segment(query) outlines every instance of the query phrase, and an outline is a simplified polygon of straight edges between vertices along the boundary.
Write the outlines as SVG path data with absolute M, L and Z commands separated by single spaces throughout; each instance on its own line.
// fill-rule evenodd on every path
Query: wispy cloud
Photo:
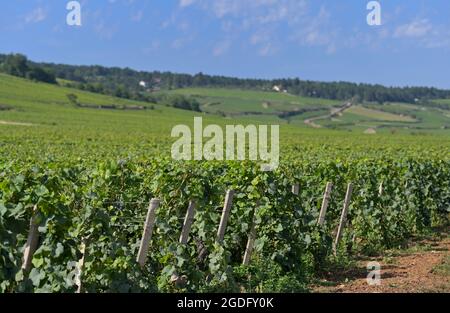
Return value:
M 142 19 L 144 15 L 144 12 L 142 10 L 138 10 L 140 11 L 137 11 L 131 14 L 131 20 L 135 22 L 140 22 Z
M 117 27 L 115 24 L 114 26 L 107 24 L 103 21 L 100 21 L 94 25 L 94 29 L 96 34 L 102 39 L 106 39 L 108 40 L 112 39 L 114 35 L 117 31 Z
M 176 38 L 176 39 L 172 41 L 171 46 L 174 49 L 179 49 L 183 48 L 188 44 L 193 41 L 194 37 L 192 36 L 182 36 L 184 37 Z
M 161 42 L 158 40 L 153 40 L 147 48 L 146 46 L 143 50 L 143 53 L 147 55 L 156 52 L 160 49 L 161 45 Z
M 286 41 L 294 42 L 302 46 L 324 46 L 330 54 L 338 48 L 335 42 L 335 31 L 330 30 L 330 14 L 323 5 L 316 14 L 311 8 L 309 0 L 217 0 L 213 1 L 205 0 L 180 0 L 180 7 L 184 8 L 195 5 L 204 10 L 208 14 L 221 21 L 222 25 L 222 31 L 226 33 L 239 33 L 248 36 L 248 44 L 256 46 L 256 50 L 260 56 L 266 56 L 273 55 L 282 49 Z M 213 54 L 217 55 L 216 48 Z
M 277 53 L 279 49 L 277 45 L 276 47 L 272 42 L 269 42 L 265 44 L 258 50 L 258 54 L 261 56 L 271 56 Z
M 413 42 L 416 47 L 429 48 L 427 49 L 444 48 L 450 48 L 450 30 L 448 26 L 443 24 L 436 24 L 426 18 L 417 19 L 417 18 L 407 23 L 397 26 L 392 33 L 392 38 L 399 40 L 402 39 L 408 42 Z
M 318 13 L 318 14 L 305 20 L 290 38 L 303 46 L 312 47 L 320 46 L 325 47 L 327 53 L 333 53 L 336 51 L 339 40 L 339 36 L 337 28 L 331 24 L 331 14 L 323 5 Z
M 421 19 L 419 20 L 415 20 L 409 23 L 401 25 L 397 27 L 394 33 L 394 37 L 396 38 L 409 37 L 423 37 L 429 34 L 433 29 L 433 27 L 431 23 L 428 19 Z
M 180 7 L 187 7 L 191 5 L 197 1 L 195 0 L 180 0 Z
M 244 19 L 244 22 L 250 24 L 262 24 L 283 21 L 289 22 L 294 20 L 298 20 L 307 8 L 308 0 L 217 0 L 213 1 L 207 0 L 180 0 L 180 7 L 186 7 L 191 6 L 194 4 L 218 18 L 240 18 Z
M 191 7 L 203 10 L 209 19 L 216 19 L 221 25 L 221 36 L 229 37 L 240 36 L 239 40 L 246 40 L 246 44 L 253 46 L 255 51 L 261 56 L 273 55 L 289 47 L 312 47 L 321 48 L 325 53 L 332 54 L 340 50 L 349 48 L 362 47 L 370 50 L 382 47 L 398 49 L 399 45 L 396 41 L 402 40 L 414 40 L 414 44 L 421 47 L 435 48 L 449 45 L 448 25 L 435 25 L 433 19 L 425 16 L 408 21 L 405 17 L 402 7 L 397 7 L 392 13 L 386 10 L 383 16 L 383 25 L 379 27 L 371 27 L 365 24 L 357 23 L 352 27 L 342 24 L 342 16 L 335 16 L 336 12 L 325 1 L 301 0 L 179 0 L 179 11 L 171 22 L 175 27 L 179 27 L 185 9 L 187 16 Z M 225 45 L 218 39 L 218 44 L 213 50 L 213 55 L 221 55 L 223 50 L 227 51 L 232 48 L 222 49 Z M 365 11 L 362 10 L 360 20 L 365 22 Z
M 230 48 L 232 43 L 231 40 L 227 40 L 229 39 L 218 42 L 214 47 L 213 50 L 213 55 L 217 57 L 218 56 L 220 56 L 226 54 Z
M 38 7 L 31 12 L 26 15 L 24 20 L 26 24 L 34 23 L 38 23 L 45 20 L 47 17 L 47 12 L 44 8 L 40 7 Z
M 270 56 L 276 54 L 279 50 L 277 35 L 277 30 L 273 28 L 268 28 L 266 29 L 260 29 L 256 31 L 251 35 L 249 40 L 250 44 L 257 47 L 257 51 L 260 56 Z

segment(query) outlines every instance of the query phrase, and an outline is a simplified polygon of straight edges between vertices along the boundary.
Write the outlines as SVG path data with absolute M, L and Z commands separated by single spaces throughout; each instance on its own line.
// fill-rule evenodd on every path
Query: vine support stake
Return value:
M 224 238 L 226 228 L 231 208 L 234 195 L 234 191 L 232 190 L 228 190 L 226 194 L 222 215 L 220 223 L 217 234 L 217 242 L 222 243 Z
M 299 184 L 294 184 L 292 187 L 292 193 L 295 195 L 299 195 L 300 188 Z
M 87 251 L 87 240 L 83 238 L 82 243 L 80 249 L 81 254 L 82 252 L 82 257 L 78 262 L 77 267 L 76 284 L 78 286 L 76 294 L 77 293 L 81 293 L 82 289 L 82 280 L 81 282 L 82 277 L 82 273 L 86 257 Z
M 254 242 L 256 238 L 256 212 L 255 210 L 251 227 L 249 234 L 245 252 L 243 260 L 243 265 L 249 265 L 254 246 Z
M 343 233 L 343 230 L 347 221 L 347 217 L 348 209 L 350 202 L 353 190 L 353 185 L 352 183 L 348 184 L 348 185 L 343 208 L 337 233 L 335 242 L 334 247 L 334 254 L 336 254 L 338 245 Z
M 148 250 L 150 242 L 152 235 L 154 225 L 156 216 L 156 211 L 160 204 L 160 200 L 156 198 L 151 200 L 149 206 L 142 237 L 138 254 L 137 261 L 141 267 L 144 267 L 147 258 Z
M 194 218 L 196 203 L 195 201 L 191 201 L 190 200 L 189 205 L 184 221 L 182 232 L 180 237 L 179 242 L 184 245 L 187 244 L 189 234 Z
M 37 220 L 37 205 L 35 205 L 33 209 L 32 218 L 31 216 L 29 231 L 27 241 L 25 247 L 23 259 L 22 270 L 27 273 L 31 270 L 32 264 L 32 259 L 37 247 L 39 239 L 39 234 Z
M 318 220 L 318 225 L 322 227 L 325 221 L 325 218 L 329 202 L 333 185 L 331 182 L 328 182 L 326 186 L 326 188 L 323 199 L 321 209 Z

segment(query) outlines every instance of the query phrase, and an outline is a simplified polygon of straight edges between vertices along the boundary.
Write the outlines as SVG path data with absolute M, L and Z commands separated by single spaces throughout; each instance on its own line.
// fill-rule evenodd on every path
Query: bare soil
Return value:
M 423 239 L 412 243 L 408 249 L 404 250 L 397 250 L 389 251 L 383 256 L 373 258 L 365 257 L 360 259 L 357 263 L 356 268 L 339 272 L 331 273 L 316 283 L 312 288 L 312 292 L 341 293 L 427 293 L 429 292 L 450 293 L 450 238 L 447 230 L 445 233 L 433 238 Z M 368 262 L 379 262 L 381 266 L 381 285 L 370 286 L 367 281 L 368 272 L 367 267 Z

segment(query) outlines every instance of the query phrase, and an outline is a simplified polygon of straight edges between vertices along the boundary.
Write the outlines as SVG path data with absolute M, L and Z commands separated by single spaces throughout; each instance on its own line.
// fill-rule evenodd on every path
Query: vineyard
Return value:
M 374 136 L 338 131 L 299 129 L 285 124 L 281 129 L 280 167 L 274 172 L 261 172 L 257 162 L 175 162 L 169 156 L 172 140 L 169 136 L 171 127 L 181 122 L 192 121 L 193 113 L 160 106 L 142 112 L 97 110 L 71 107 L 65 98 L 67 92 L 77 93 L 79 100 L 106 105 L 112 100 L 108 97 L 0 76 L 0 103 L 12 108 L 1 112 L 0 137 L 0 292 L 303 292 L 314 279 L 360 255 L 373 256 L 391 248 L 403 247 L 408 238 L 432 232 L 435 226 L 447 226 L 450 207 L 450 143 L 448 134 L 378 134 Z M 205 121 L 221 124 L 227 122 L 217 117 L 205 115 Z M 123 105 L 141 105 L 124 100 Z
M 358 253 L 371 254 L 402 244 L 404 239 L 446 222 L 450 203 L 450 161 L 383 158 L 347 161 L 289 162 L 274 172 L 260 172 L 259 167 L 251 163 L 175 163 L 171 160 L 157 159 L 140 162 L 120 161 L 102 162 L 93 168 L 80 164 L 66 166 L 56 163 L 43 166 L 19 166 L 13 162 L 2 165 L 0 190 L 1 236 L 1 292 L 27 291 L 42 292 L 76 292 L 79 286 L 85 292 L 125 292 L 148 291 L 172 292 L 241 291 L 249 292 L 302 291 L 307 281 L 329 264 Z M 154 229 L 144 267 L 136 261 L 149 200 L 159 198 Z M 28 271 L 21 264 L 32 218 L 38 227 L 39 243 Z M 346 224 L 341 241 L 333 254 L 333 245 L 347 187 L 351 181 L 353 188 Z M 226 190 L 234 190 L 234 195 L 223 241 L 216 239 Z M 187 243 L 179 243 L 185 215 L 191 201 L 196 207 Z M 333 184 L 323 226 L 317 223 L 327 181 Z M 252 227 L 255 234 L 253 255 L 248 265 L 241 265 Z

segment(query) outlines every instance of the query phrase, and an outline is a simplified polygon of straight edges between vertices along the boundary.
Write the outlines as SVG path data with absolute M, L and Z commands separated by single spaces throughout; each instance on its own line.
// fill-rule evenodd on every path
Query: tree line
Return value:
M 275 86 L 280 86 L 292 94 L 307 97 L 321 98 L 344 101 L 352 98 L 364 101 L 383 103 L 388 102 L 420 103 L 431 104 L 430 100 L 450 98 L 450 91 L 431 87 L 388 87 L 380 85 L 344 82 L 319 82 L 294 78 L 269 80 L 265 79 L 245 79 L 233 77 L 216 76 L 199 73 L 194 75 L 155 71 L 150 72 L 133 70 L 129 68 L 107 67 L 95 65 L 91 66 L 82 66 L 47 63 L 37 63 L 27 60 L 25 56 L 19 55 L 0 55 L 0 62 L 4 72 L 17 76 L 54 83 L 56 77 L 68 81 L 66 85 L 80 89 L 119 97 L 144 101 L 152 101 L 156 99 L 151 93 L 155 91 L 192 87 L 216 87 L 250 89 L 270 91 Z
M 28 79 L 48 83 L 55 84 L 57 83 L 55 74 L 53 73 L 51 69 L 42 66 L 31 64 L 25 56 L 20 54 L 12 54 L 8 55 L 0 55 L 0 71 L 5 73 L 11 75 Z

